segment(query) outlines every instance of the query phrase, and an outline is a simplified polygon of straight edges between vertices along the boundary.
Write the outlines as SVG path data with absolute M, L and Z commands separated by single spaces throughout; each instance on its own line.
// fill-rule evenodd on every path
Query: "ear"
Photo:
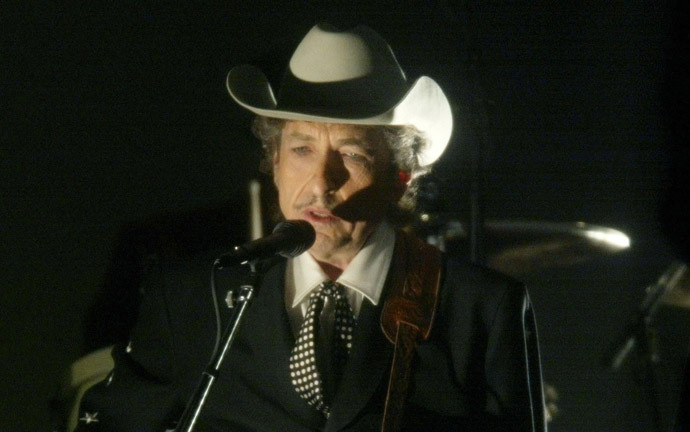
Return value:
M 274 183 L 277 187 L 277 178 L 276 173 L 279 168 L 280 156 L 280 141 L 273 148 L 273 152 L 270 158 L 270 164 L 271 174 L 273 178 Z M 268 160 L 265 161 L 268 162 Z
M 272 159 L 272 176 L 274 184 L 277 189 L 278 185 L 278 177 L 276 174 L 279 164 L 279 160 L 278 151 L 277 151 L 273 154 Z

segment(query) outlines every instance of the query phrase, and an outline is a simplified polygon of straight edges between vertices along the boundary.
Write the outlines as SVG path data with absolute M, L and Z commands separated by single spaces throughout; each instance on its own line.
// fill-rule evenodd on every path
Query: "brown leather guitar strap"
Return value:
M 407 393 L 411 369 L 411 362 L 416 345 L 429 337 L 437 305 L 441 279 L 441 252 L 436 248 L 403 231 L 398 231 L 393 259 L 390 270 L 391 280 L 391 291 L 383 307 L 381 318 L 382 331 L 395 346 L 382 424 L 382 432 L 392 432 L 399 429 Z

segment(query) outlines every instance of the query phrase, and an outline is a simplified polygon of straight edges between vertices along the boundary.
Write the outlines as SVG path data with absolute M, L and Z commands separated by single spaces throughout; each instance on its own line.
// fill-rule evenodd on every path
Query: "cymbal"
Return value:
M 513 276 L 523 275 L 547 268 L 570 266 L 591 259 L 620 251 L 630 247 L 630 238 L 622 232 L 614 229 L 582 222 L 561 222 L 514 220 L 489 220 L 484 223 L 484 242 L 488 266 Z M 455 220 L 444 220 L 438 217 L 428 216 L 425 221 L 422 215 L 422 226 L 426 222 L 431 228 L 425 232 L 435 231 L 441 242 L 439 246 L 451 253 L 459 251 L 469 240 L 467 225 Z

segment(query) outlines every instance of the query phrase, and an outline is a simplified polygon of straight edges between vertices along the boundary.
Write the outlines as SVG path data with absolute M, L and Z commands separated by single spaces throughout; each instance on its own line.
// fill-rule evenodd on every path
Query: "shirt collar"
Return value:
M 395 232 L 389 223 L 383 221 L 369 237 L 364 245 L 337 280 L 337 282 L 351 289 L 360 293 L 374 304 L 378 304 L 389 269 L 393 254 L 395 238 Z M 314 258 L 308 253 L 304 253 L 293 259 L 293 272 L 295 288 L 295 294 L 292 304 L 292 308 L 297 305 L 315 288 L 328 278 Z

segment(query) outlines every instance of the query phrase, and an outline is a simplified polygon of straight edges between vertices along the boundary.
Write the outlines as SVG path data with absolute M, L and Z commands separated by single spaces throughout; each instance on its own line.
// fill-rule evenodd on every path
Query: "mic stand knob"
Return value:
M 222 363 L 239 331 L 240 325 L 260 283 L 260 277 L 255 263 L 249 262 L 251 271 L 250 276 L 250 282 L 241 286 L 239 295 L 233 303 L 233 311 L 217 350 L 213 354 L 211 360 L 205 369 L 195 391 L 189 401 L 174 432 L 192 432 L 206 401 L 211 388 L 215 381 Z
M 227 293 L 225 298 L 225 302 L 228 308 L 229 309 L 233 309 L 238 301 L 238 297 L 237 292 L 233 289 L 227 291 Z

